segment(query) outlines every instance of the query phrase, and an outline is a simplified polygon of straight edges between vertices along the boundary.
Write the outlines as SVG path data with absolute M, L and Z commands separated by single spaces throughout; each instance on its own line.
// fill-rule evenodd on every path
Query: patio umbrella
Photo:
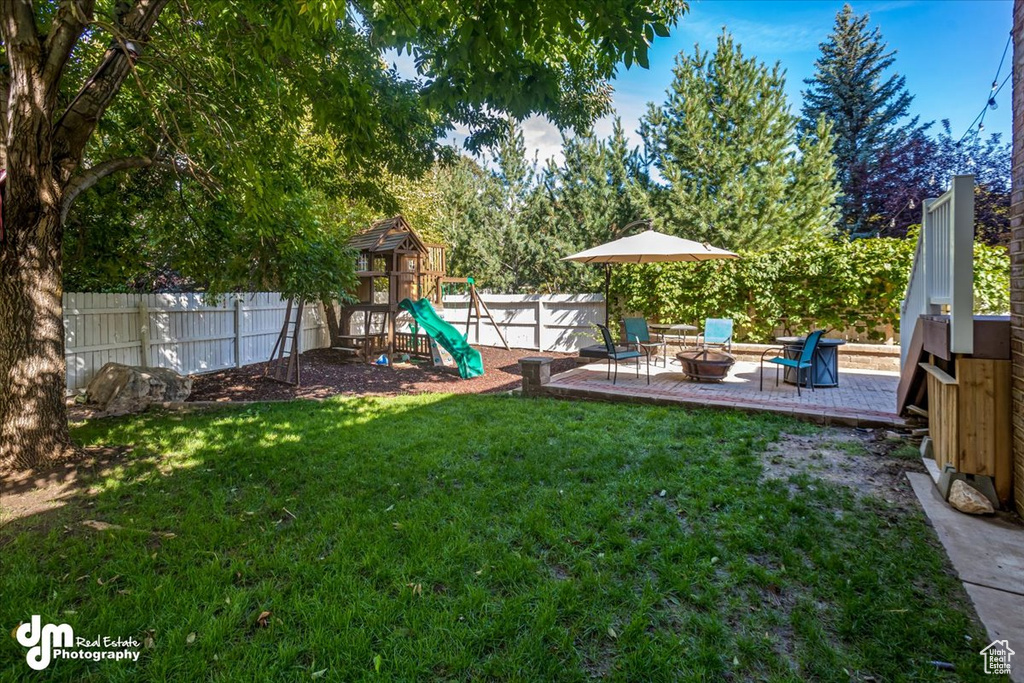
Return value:
M 717 259 L 729 259 L 740 258 L 737 254 L 714 246 L 661 233 L 650 230 L 610 242 L 561 259 L 575 262 L 605 264 L 605 279 L 606 327 L 609 319 L 609 297 L 611 265 L 618 263 L 632 263 L 636 264 L 662 262 L 702 261 Z

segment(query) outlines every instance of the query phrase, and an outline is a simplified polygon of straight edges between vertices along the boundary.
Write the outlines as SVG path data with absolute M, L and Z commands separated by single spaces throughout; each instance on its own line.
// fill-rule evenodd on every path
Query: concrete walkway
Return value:
M 651 366 L 650 386 L 646 380 L 646 368 L 641 366 L 639 379 L 635 374 L 635 368 L 625 363 L 620 365 L 617 383 L 613 384 L 607 375 L 605 362 L 591 363 L 555 376 L 543 387 L 543 393 L 560 396 L 606 400 L 688 405 L 698 407 L 762 411 L 783 414 L 819 423 L 859 427 L 903 427 L 904 421 L 895 414 L 898 373 L 885 371 L 852 369 L 840 370 L 839 386 L 832 388 L 804 389 L 799 397 L 796 387 L 782 382 L 776 388 L 774 367 L 765 369 L 764 391 L 759 390 L 759 364 L 738 360 L 724 382 L 695 382 L 686 378 L 677 362 L 673 360 L 666 368 Z
M 1005 640 L 1016 653 L 1011 659 L 1012 671 L 1011 680 L 1024 683 L 1024 526 L 998 517 L 980 517 L 960 513 L 943 500 L 931 476 L 919 473 L 906 473 L 953 566 L 964 585 L 987 632 L 990 641 Z M 988 643 L 978 645 L 979 652 Z M 982 660 L 979 654 L 979 672 Z

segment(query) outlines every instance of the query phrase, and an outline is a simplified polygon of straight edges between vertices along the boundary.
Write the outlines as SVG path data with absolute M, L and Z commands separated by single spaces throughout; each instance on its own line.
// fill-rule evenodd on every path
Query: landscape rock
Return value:
M 990 501 L 980 492 L 962 480 L 955 480 L 951 487 L 948 502 L 954 507 L 964 513 L 978 515 L 994 513 L 994 509 Z
M 143 411 L 152 403 L 184 401 L 190 394 L 192 387 L 192 378 L 182 376 L 170 369 L 134 367 L 117 363 L 106 363 L 89 383 L 86 392 L 87 402 L 110 414 L 122 414 Z

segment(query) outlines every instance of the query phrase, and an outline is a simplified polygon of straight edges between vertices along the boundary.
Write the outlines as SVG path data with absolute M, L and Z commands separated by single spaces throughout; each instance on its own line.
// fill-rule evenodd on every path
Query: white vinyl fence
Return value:
M 584 346 L 596 344 L 594 323 L 604 323 L 604 300 L 601 294 L 524 295 L 481 294 L 481 298 L 491 313 L 509 344 L 513 348 L 547 351 L 573 352 Z M 444 296 L 444 310 L 440 313 L 444 319 L 465 335 L 470 303 L 468 295 Z M 485 346 L 501 346 L 501 341 L 487 317 L 479 321 L 474 314 L 467 338 L 470 343 Z
M 107 362 L 168 368 L 183 374 L 205 373 L 267 361 L 283 324 L 286 301 L 276 293 L 243 293 L 209 301 L 201 294 L 122 294 L 66 293 L 63 300 L 66 343 L 67 389 L 70 394 L 84 389 L 94 374 Z M 485 295 L 481 295 L 512 348 L 570 352 L 594 342 L 592 323 L 604 321 L 604 298 L 595 294 L 563 295 Z M 329 345 L 329 334 L 321 305 L 306 305 L 299 348 L 304 351 Z M 446 296 L 443 317 L 465 334 L 469 296 Z M 469 342 L 485 346 L 500 346 L 500 340 L 487 318 L 470 326 Z
M 267 361 L 284 321 L 286 302 L 276 293 L 248 293 L 224 296 L 218 301 L 207 301 L 202 294 L 120 294 L 66 293 L 63 300 L 64 310 L 68 393 L 85 388 L 95 372 L 108 362 L 168 368 L 183 374 L 202 373 Z M 329 335 L 321 306 L 306 306 L 299 344 L 303 350 L 327 346 Z

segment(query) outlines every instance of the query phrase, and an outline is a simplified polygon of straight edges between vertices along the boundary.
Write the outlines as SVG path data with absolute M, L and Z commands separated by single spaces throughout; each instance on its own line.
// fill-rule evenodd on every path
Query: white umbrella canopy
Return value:
M 740 258 L 737 254 L 717 247 L 657 232 L 652 230 L 606 243 L 561 259 L 585 263 L 642 263 L 696 261 Z
M 561 259 L 567 261 L 605 264 L 605 326 L 608 327 L 610 311 L 609 300 L 611 265 L 618 263 L 631 263 L 636 264 L 666 262 L 687 262 L 739 258 L 738 254 L 706 244 L 669 235 L 650 230 L 606 243 Z

